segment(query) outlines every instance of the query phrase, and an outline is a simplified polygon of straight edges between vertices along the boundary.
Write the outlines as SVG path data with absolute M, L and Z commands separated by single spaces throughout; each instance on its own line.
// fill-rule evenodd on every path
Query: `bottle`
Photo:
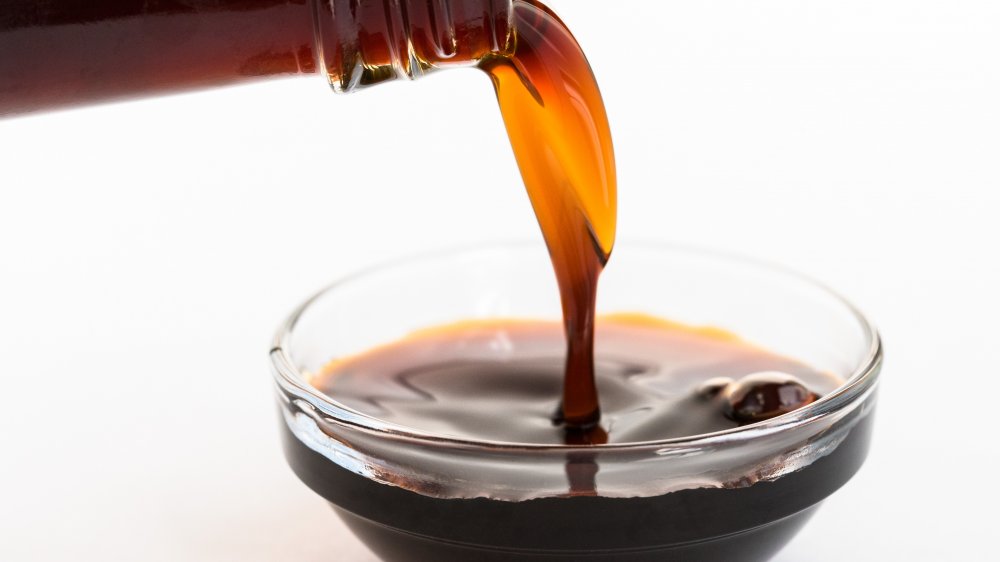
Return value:
M 5 0 L 0 3 L 0 117 L 90 103 L 232 84 L 256 79 L 302 74 L 325 73 L 335 91 L 346 92 L 396 78 L 414 78 L 440 67 L 474 64 L 486 56 L 508 52 L 513 44 L 511 0 Z

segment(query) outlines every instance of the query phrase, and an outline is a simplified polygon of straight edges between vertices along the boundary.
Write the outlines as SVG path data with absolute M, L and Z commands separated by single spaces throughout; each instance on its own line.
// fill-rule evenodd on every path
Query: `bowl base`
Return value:
M 376 523 L 341 509 L 331 503 L 336 512 L 356 536 L 360 539 L 384 562 L 549 562 L 557 561 L 608 562 L 762 562 L 770 559 L 797 533 L 818 508 L 818 504 L 778 521 L 736 534 L 698 542 L 650 549 L 617 549 L 594 553 L 582 552 L 559 552 L 532 550 L 507 550 L 443 541 L 406 532 Z

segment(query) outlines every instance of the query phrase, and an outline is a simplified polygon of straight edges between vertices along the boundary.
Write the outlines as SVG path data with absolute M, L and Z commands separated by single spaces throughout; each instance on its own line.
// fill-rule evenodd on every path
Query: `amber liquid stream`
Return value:
M 599 275 L 607 262 L 614 243 L 616 224 L 616 180 L 614 155 L 609 125 L 601 94 L 586 57 L 568 29 L 555 15 L 540 5 L 518 2 L 514 5 L 516 40 L 513 55 L 487 58 L 479 66 L 492 77 L 507 131 L 528 193 L 551 256 L 561 296 L 567 352 L 559 417 L 566 428 L 569 441 L 602 442 L 607 440 L 598 424 L 601 416 L 594 370 L 595 302 Z

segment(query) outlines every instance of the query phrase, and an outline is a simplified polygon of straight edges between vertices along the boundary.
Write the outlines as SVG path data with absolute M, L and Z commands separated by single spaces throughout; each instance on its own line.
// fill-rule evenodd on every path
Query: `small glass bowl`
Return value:
M 751 260 L 703 251 L 660 245 L 620 244 L 600 284 L 598 313 L 641 312 L 685 323 L 723 328 L 760 347 L 833 374 L 845 381 L 839 388 L 801 409 L 758 423 L 718 432 L 655 441 L 591 446 L 545 445 L 460 439 L 388 423 L 347 407 L 313 388 L 307 381 L 332 359 L 350 356 L 397 340 L 418 329 L 472 319 L 497 318 L 560 319 L 558 294 L 545 247 L 535 242 L 432 254 L 369 269 L 328 287 L 299 307 L 278 331 L 270 354 L 280 407 L 286 457 L 299 478 L 330 503 L 360 538 L 385 561 L 510 560 L 662 561 L 667 560 L 767 560 L 791 538 L 825 498 L 852 477 L 867 456 L 882 352 L 877 330 L 853 306 L 824 287 L 791 272 Z M 594 496 L 570 495 L 566 466 L 583 463 L 596 470 Z

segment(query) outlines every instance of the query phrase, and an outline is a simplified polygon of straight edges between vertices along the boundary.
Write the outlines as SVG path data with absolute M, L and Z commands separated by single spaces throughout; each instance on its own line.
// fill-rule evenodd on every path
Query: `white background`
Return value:
M 271 332 L 295 304 L 333 279 L 368 263 L 458 243 L 538 236 L 486 77 L 472 71 L 457 71 L 338 98 L 315 77 L 0 121 L 0 560 L 283 560 L 367 562 L 374 558 L 343 529 L 324 504 L 295 479 L 280 456 L 266 357 Z M 1000 3 L 967 1 L 553 2 L 588 51 L 605 95 L 619 155 L 621 245 L 633 237 L 692 243 L 778 261 L 825 281 L 869 312 L 884 333 L 887 353 L 875 439 L 868 463 L 777 559 L 782 560 L 995 560 L 996 450 L 1000 181 Z M 643 13 L 628 30 L 626 5 Z M 629 58 L 630 41 L 647 53 Z

